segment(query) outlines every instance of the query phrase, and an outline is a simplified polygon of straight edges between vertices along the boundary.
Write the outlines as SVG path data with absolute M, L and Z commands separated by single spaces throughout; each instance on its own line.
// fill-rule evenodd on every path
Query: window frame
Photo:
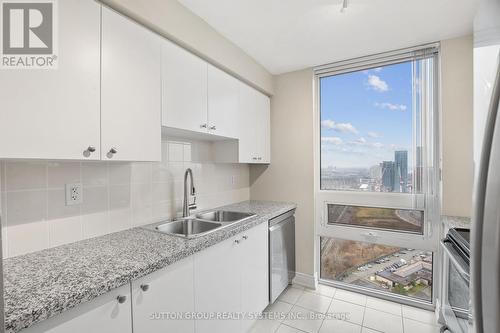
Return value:
M 318 67 L 314 69 L 314 179 L 315 203 L 314 208 L 315 230 L 315 271 L 320 282 L 326 284 L 383 298 L 430 309 L 435 303 L 439 290 L 438 284 L 440 273 L 438 264 L 440 256 L 439 239 L 441 225 L 440 220 L 440 140 L 439 128 L 440 100 L 440 43 L 434 43 L 406 49 L 378 54 Z M 321 190 L 321 129 L 320 78 L 333 75 L 359 71 L 423 58 L 433 58 L 432 79 L 432 105 L 426 105 L 432 109 L 432 118 L 425 120 L 431 124 L 431 128 L 426 128 L 426 135 L 432 135 L 432 149 L 430 153 L 432 157 L 433 167 L 431 171 L 427 170 L 423 181 L 427 187 L 432 189 L 432 195 L 425 190 L 418 194 L 382 192 L 375 192 L 332 190 Z M 400 247 L 409 247 L 433 252 L 433 297 L 432 304 L 402 296 L 398 297 L 363 287 L 357 287 L 340 282 L 320 279 L 321 258 L 320 247 L 320 237 L 327 237 L 374 243 Z M 338 204 L 385 208 L 418 209 L 423 209 L 425 217 L 422 234 L 382 229 L 366 228 L 362 227 L 337 224 L 333 225 L 327 223 L 328 210 L 327 204 Z M 433 213 L 429 214 L 427 209 L 432 209 Z

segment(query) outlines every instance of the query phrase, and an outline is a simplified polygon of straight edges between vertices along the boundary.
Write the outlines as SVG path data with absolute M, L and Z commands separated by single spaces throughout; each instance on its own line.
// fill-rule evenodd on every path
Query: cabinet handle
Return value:
M 247 234 L 246 236 L 245 234 L 242 238 L 245 240 L 249 239 L 248 238 Z
M 109 150 L 109 151 L 106 156 L 111 159 L 114 155 L 115 154 L 117 153 L 117 149 L 113 147 Z
M 143 284 L 141 285 L 140 286 L 141 290 L 144 292 L 148 291 L 150 286 L 147 284 Z
M 83 153 L 84 157 L 89 157 L 91 153 L 95 152 L 96 150 L 97 149 L 93 146 L 88 146 L 86 150 L 85 149 Z
M 200 128 L 207 128 L 207 124 L 202 124 L 201 123 Z
M 126 302 L 127 298 L 128 297 L 124 296 L 121 295 L 117 297 L 117 299 L 118 303 L 122 304 Z
M 256 160 L 257 160 L 257 157 L 254 157 L 251 159 Z
M 209 129 L 212 130 L 216 130 L 216 126 L 210 126 Z
M 261 159 L 262 161 L 262 157 L 258 157 L 259 162 Z
M 240 242 L 241 241 L 237 239 L 233 242 L 236 244 L 239 244 Z

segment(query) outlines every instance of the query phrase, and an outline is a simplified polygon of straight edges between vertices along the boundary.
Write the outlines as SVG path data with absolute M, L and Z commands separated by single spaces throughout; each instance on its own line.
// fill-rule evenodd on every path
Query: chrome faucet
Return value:
M 197 208 L 196 203 L 195 188 L 194 186 L 192 170 L 189 168 L 187 168 L 184 175 L 184 188 L 183 209 L 183 217 L 187 217 L 190 215 L 189 211 Z M 189 175 L 191 188 L 190 189 L 190 196 L 194 196 L 194 200 L 192 204 L 189 203 L 188 191 L 187 182 L 188 175 Z

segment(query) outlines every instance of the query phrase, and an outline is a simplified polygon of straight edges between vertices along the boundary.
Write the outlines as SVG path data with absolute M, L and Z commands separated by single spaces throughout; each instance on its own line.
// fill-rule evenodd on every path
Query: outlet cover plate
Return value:
M 66 184 L 66 189 L 65 193 L 66 199 L 66 206 L 77 205 L 82 203 L 83 201 L 83 193 L 82 184 L 80 183 L 73 183 L 69 184 Z

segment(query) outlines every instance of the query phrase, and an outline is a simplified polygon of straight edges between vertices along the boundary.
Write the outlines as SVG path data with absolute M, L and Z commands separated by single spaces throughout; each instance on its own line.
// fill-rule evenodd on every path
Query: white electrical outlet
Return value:
M 66 206 L 81 204 L 83 201 L 82 184 L 80 183 L 74 183 L 72 184 L 66 184 Z

